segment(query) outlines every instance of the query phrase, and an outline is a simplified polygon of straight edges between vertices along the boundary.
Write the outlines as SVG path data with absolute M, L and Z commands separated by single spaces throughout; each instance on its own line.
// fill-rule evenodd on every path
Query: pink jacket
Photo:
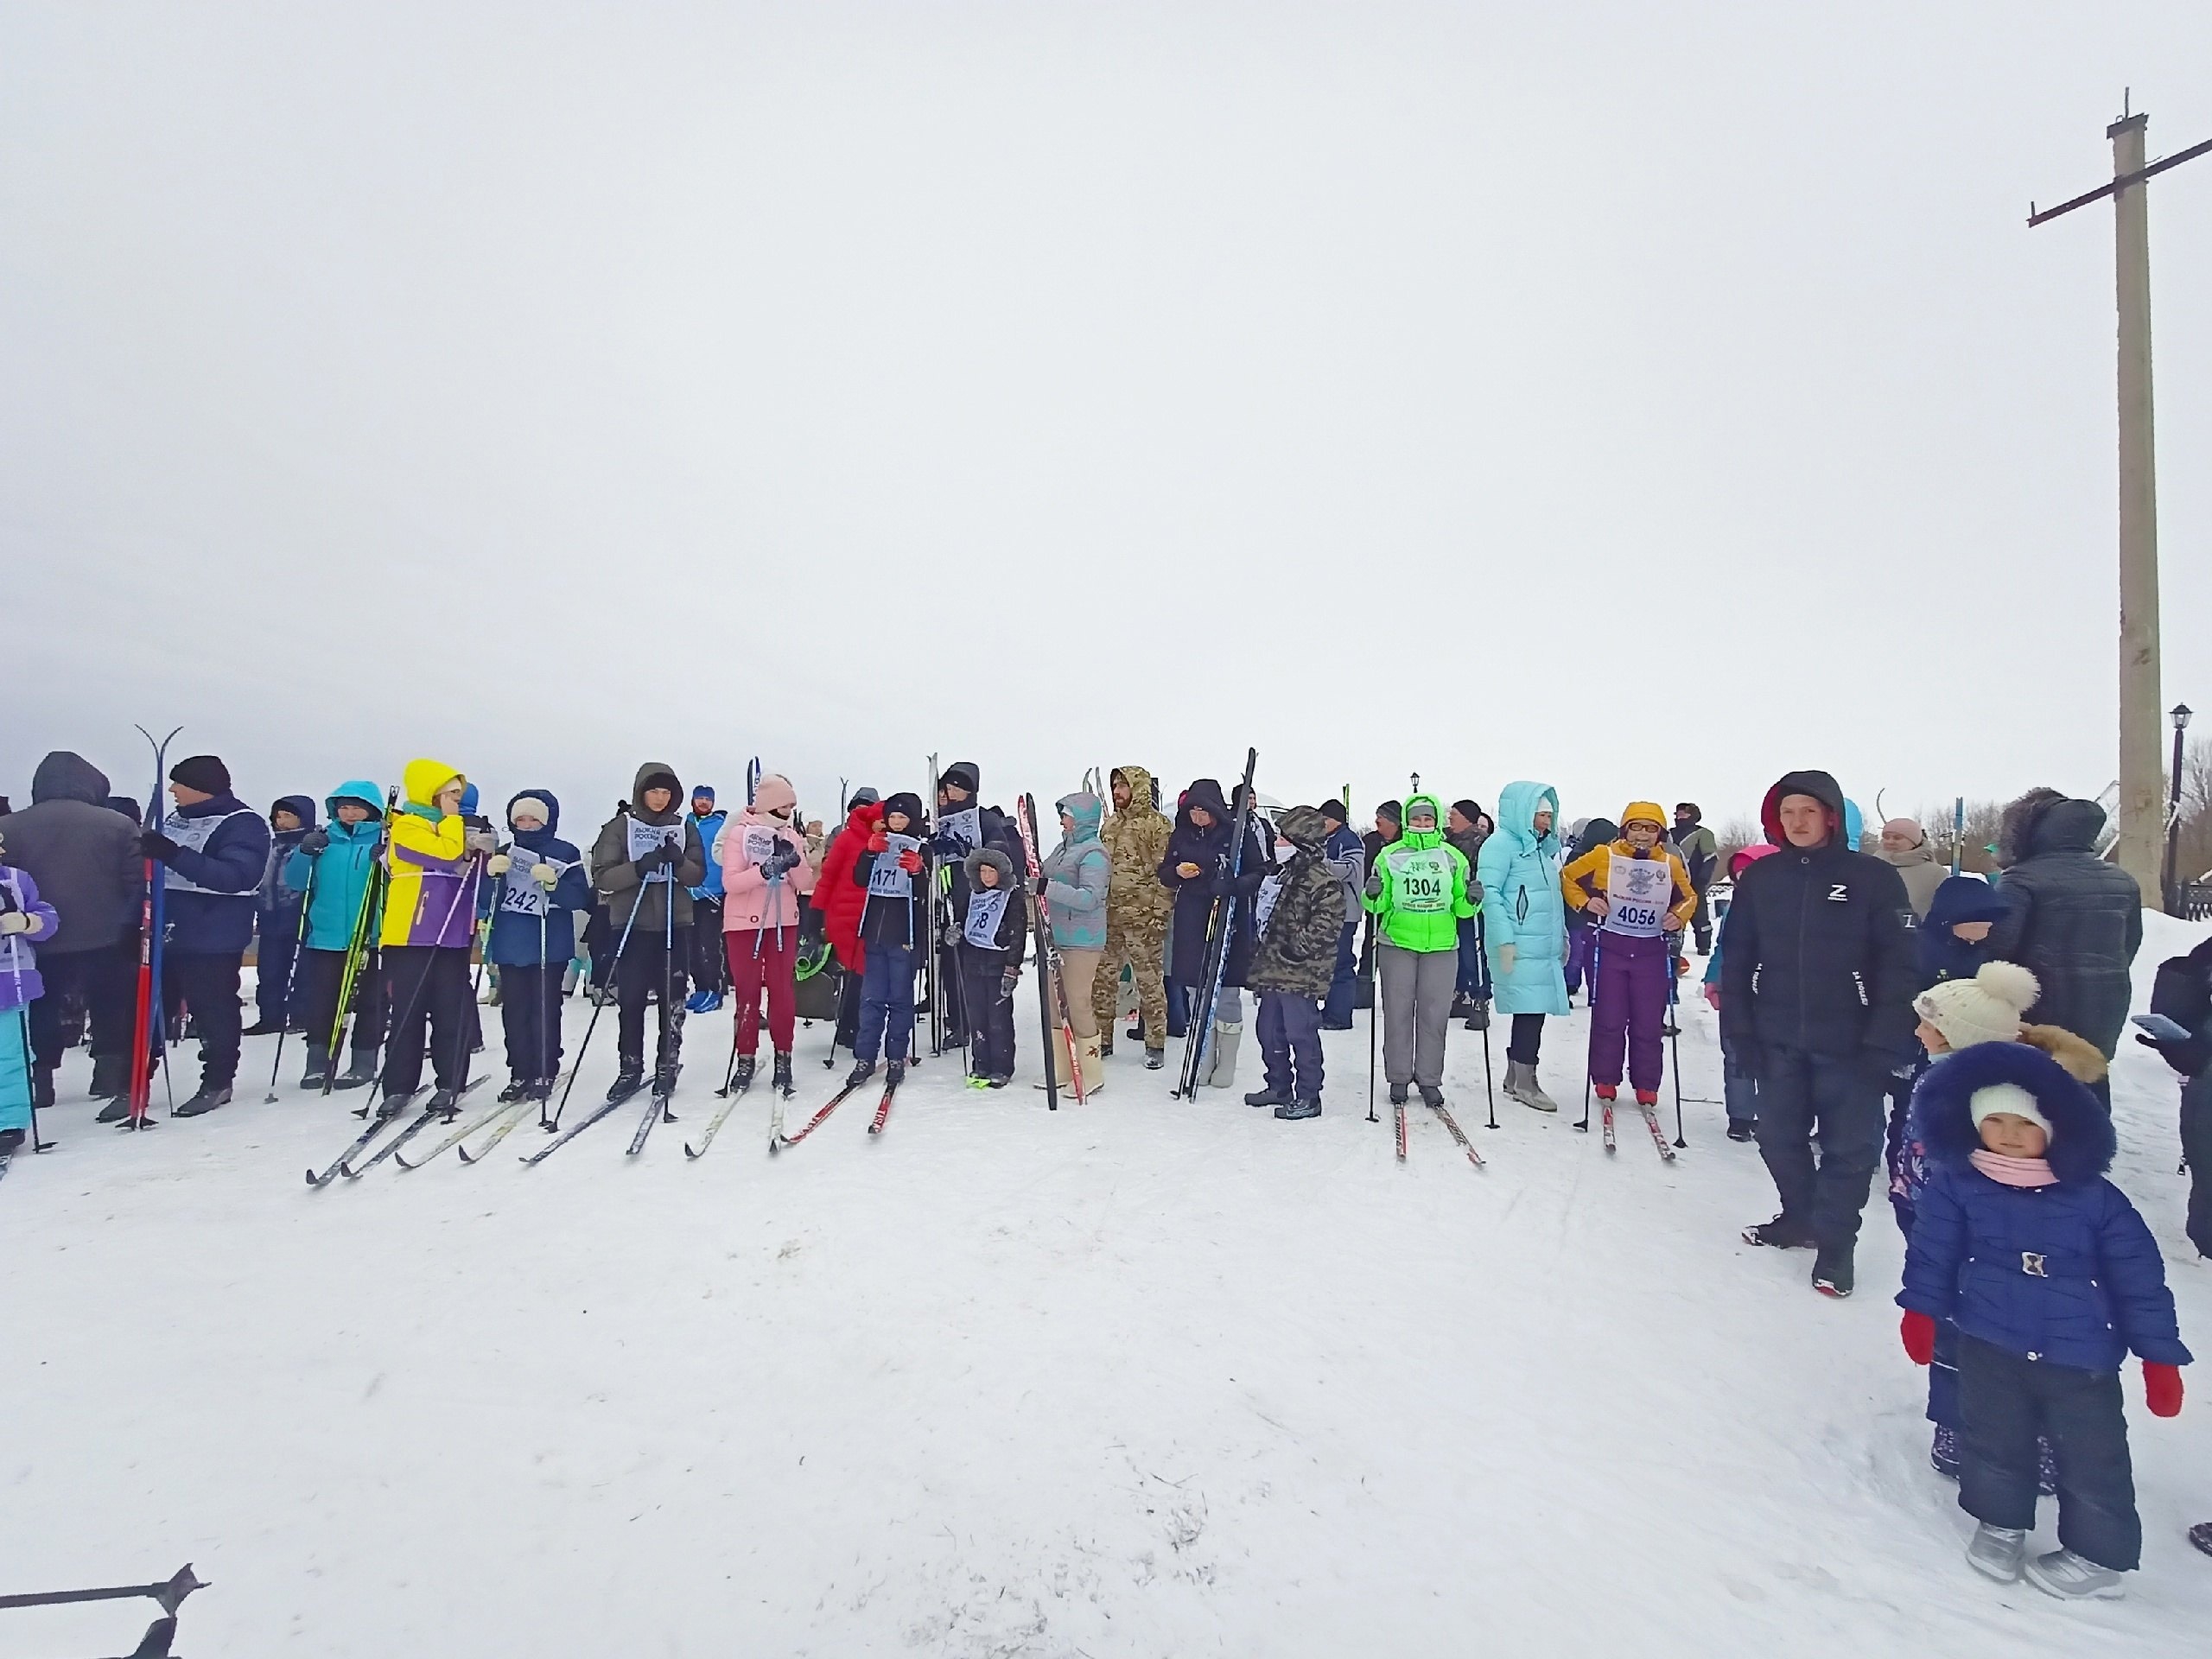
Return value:
M 779 823 L 753 807 L 731 817 L 718 837 L 714 854 L 723 869 L 723 930 L 728 932 L 781 927 L 797 928 L 804 911 L 804 898 L 815 887 L 816 872 L 806 860 L 804 836 L 795 826 Z M 759 862 L 779 846 L 798 855 L 798 864 L 771 885 L 759 874 Z

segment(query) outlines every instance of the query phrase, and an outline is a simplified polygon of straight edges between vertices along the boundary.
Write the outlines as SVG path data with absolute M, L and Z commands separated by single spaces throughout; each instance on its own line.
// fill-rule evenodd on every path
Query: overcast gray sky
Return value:
M 988 798 L 1064 791 L 1092 763 L 1229 775 L 1256 743 L 1262 788 L 1286 799 L 1402 793 L 1407 774 L 1488 804 L 1512 777 L 1554 781 L 1572 817 L 1647 795 L 1745 811 L 1780 769 L 1826 765 L 1871 809 L 2052 784 L 2094 794 L 2115 772 L 2112 225 L 2102 206 L 2030 233 L 2024 213 L 2109 176 L 2105 128 L 2132 85 L 2157 156 L 2212 137 L 2212 5 L 2176 3 L 1303 4 L 47 4 L 0 3 L 0 540 L 11 597 L 0 789 L 23 799 L 39 753 L 76 747 L 144 793 L 141 720 L 223 754 L 255 801 L 437 754 L 499 792 L 550 784 L 587 830 L 648 755 L 734 792 L 756 752 L 823 809 L 838 778 L 916 787 L 926 751 L 980 760 Z M 2152 185 L 2167 699 L 2211 706 L 2212 156 Z

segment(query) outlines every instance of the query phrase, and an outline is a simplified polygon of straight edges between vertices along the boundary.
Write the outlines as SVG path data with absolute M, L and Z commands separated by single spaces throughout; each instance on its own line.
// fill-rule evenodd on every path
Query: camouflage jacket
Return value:
M 1166 854 L 1173 827 L 1171 820 L 1153 805 L 1152 774 L 1142 766 L 1125 766 L 1114 767 L 1110 779 L 1127 782 L 1130 791 L 1129 808 L 1110 813 L 1103 823 L 1099 836 L 1109 856 L 1109 912 L 1125 921 L 1134 917 L 1150 917 L 1163 925 L 1173 905 L 1173 896 L 1159 880 L 1158 868 Z
M 1295 807 L 1277 819 L 1277 830 L 1296 849 L 1280 874 L 1277 890 L 1246 981 L 1249 988 L 1319 1000 L 1326 995 L 1334 976 L 1345 912 L 1343 883 L 1321 857 L 1328 830 L 1318 810 Z

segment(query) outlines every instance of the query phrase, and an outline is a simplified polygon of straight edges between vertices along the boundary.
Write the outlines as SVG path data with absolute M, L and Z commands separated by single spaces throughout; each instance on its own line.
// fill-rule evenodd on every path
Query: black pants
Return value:
M 1705 890 L 1699 888 L 1696 893 L 1696 904 L 1691 919 L 1691 929 L 1694 934 L 1696 950 L 1701 955 L 1709 955 L 1713 931 L 1708 899 Z
M 384 1070 L 383 1094 L 387 1096 L 411 1095 L 420 1085 L 427 1028 L 434 1077 L 437 1087 L 459 1090 L 465 1080 L 470 1029 L 469 950 L 461 947 L 385 945 L 382 950 L 385 995 L 392 1016 Z
M 2182 1091 L 2180 1117 L 2181 1147 L 2191 1179 L 2186 1212 L 2186 1234 L 2202 1256 L 2212 1256 L 2212 1071 L 2190 1078 Z
M 540 965 L 500 964 L 501 1011 L 506 1058 L 512 1077 L 518 1081 L 551 1080 L 559 1075 L 562 1051 L 560 1020 L 563 977 L 566 962 Z
M 613 965 L 613 955 L 619 938 L 610 925 L 607 906 L 600 903 L 594 906 L 585 923 L 582 941 L 589 961 L 588 986 L 594 991 L 602 990 L 607 986 Z
M 1519 1063 L 1533 1065 L 1538 1063 L 1545 1016 L 1540 1014 L 1516 1014 L 1512 1018 L 1510 1035 L 1507 1051 L 1508 1058 Z
M 938 944 L 937 957 L 937 967 L 942 988 L 944 1028 L 938 1038 L 943 1047 L 963 1046 L 968 1041 L 969 1023 L 964 1010 L 973 1002 L 966 992 L 965 971 L 963 958 L 967 948 L 959 944 Z M 1109 1023 L 1106 1033 L 1109 1044 L 1112 1034 Z
M 165 1019 L 174 1020 L 180 1007 L 188 1007 L 198 1025 L 202 1088 L 227 1088 L 234 1082 L 239 1058 L 242 1024 L 239 995 L 243 952 L 188 954 L 168 949 L 163 954 L 162 997 Z
M 617 967 L 615 982 L 619 1009 L 619 1055 L 623 1070 L 642 1070 L 645 1007 L 650 999 L 660 1002 L 657 1033 L 657 1064 L 673 1065 L 680 1058 L 684 1001 L 689 993 L 686 967 L 690 948 L 689 929 L 677 925 L 669 943 L 659 931 L 645 934 L 642 921 L 632 931 Z
M 288 910 L 262 911 L 257 913 L 257 980 L 256 1005 L 263 1022 L 282 1027 L 298 1007 L 299 928 L 302 906 L 296 906 Z
M 717 898 L 695 898 L 692 902 L 692 920 L 690 925 L 690 972 L 691 982 L 700 990 L 723 994 L 728 988 L 726 964 L 723 958 L 722 930 L 722 902 Z
M 309 948 L 302 951 L 298 975 L 298 1001 L 303 1014 L 308 1049 L 320 1055 L 329 1041 L 337 1014 L 347 952 Z M 355 1057 L 374 1056 L 383 1039 L 387 1015 L 383 972 L 377 950 L 366 950 L 358 970 L 353 993 L 351 1049 Z
M 2025 1529 L 2035 1526 L 2039 1433 L 2050 1439 L 2056 1458 L 2059 1540 L 2063 1546 L 2111 1570 L 2133 1572 L 2139 1564 L 2141 1531 L 2134 1496 L 2120 1376 L 2041 1362 L 1961 1332 L 1958 1340 L 1963 1458 L 1959 1503 L 1969 1515 L 1991 1526 Z
M 89 1015 L 91 1052 L 95 1060 L 120 1064 L 127 1078 L 133 1033 L 138 939 L 135 931 L 111 944 L 74 953 L 41 950 L 37 961 L 45 994 L 29 1004 L 31 1042 L 41 1069 L 50 1073 L 62 1056 L 61 1012 L 65 999 L 73 995 L 84 998 Z
M 1859 1063 L 1789 1047 L 1768 1046 L 1758 1062 L 1758 1141 L 1786 1217 L 1806 1223 L 1822 1248 L 1853 1246 L 1884 1144 L 1884 1084 Z M 1817 1166 L 1812 1144 L 1816 1137 L 1821 1149 Z
M 843 969 L 841 963 L 837 1009 L 833 1033 L 833 1046 L 854 1047 L 857 1040 L 862 979 L 861 972 Z
M 980 1077 L 1011 1076 L 1014 1067 L 1016 1026 L 1013 1001 L 1000 995 L 1006 961 L 1005 952 L 965 945 L 957 948 L 963 1002 L 976 1013 L 969 1025 L 969 1074 Z

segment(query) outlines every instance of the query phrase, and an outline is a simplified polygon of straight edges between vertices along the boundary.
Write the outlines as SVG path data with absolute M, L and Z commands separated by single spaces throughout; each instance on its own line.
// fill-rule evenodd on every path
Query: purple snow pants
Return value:
M 1624 1046 L 1631 1087 L 1640 1091 L 1657 1092 L 1663 1077 L 1664 1056 L 1662 1032 L 1668 1001 L 1668 983 L 1672 967 L 1669 942 L 1664 938 L 1637 938 L 1606 932 L 1598 941 L 1589 1052 L 1589 1074 L 1594 1084 L 1616 1087 L 1621 1080 Z

